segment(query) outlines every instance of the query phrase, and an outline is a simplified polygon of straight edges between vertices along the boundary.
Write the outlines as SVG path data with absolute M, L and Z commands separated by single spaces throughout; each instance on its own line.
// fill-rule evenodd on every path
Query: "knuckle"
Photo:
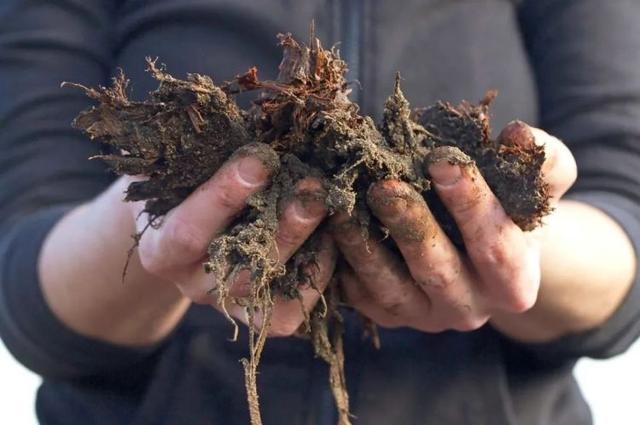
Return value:
M 539 266 L 529 267 L 525 264 L 512 265 L 504 274 L 501 295 L 502 302 L 500 307 L 506 311 L 513 313 L 522 313 L 527 311 L 533 307 L 536 303 L 540 284 L 540 275 Z
M 437 267 L 429 271 L 420 281 L 420 285 L 427 291 L 441 292 L 446 292 L 451 285 L 456 281 L 460 272 L 459 268 L 455 267 Z
M 537 300 L 537 296 L 532 297 L 523 297 L 512 300 L 508 310 L 513 313 L 524 313 L 531 309 L 535 304 Z
M 482 255 L 482 261 L 486 267 L 492 267 L 511 268 L 510 265 L 512 264 L 510 252 L 504 244 L 497 241 L 490 244 L 483 250 Z M 508 274 L 512 274 L 510 271 Z
M 535 305 L 537 301 L 538 291 L 527 288 L 519 288 L 519 290 L 512 291 L 508 299 L 505 304 L 505 309 L 510 312 L 515 313 L 523 313 L 531 309 Z
M 486 324 L 489 319 L 489 316 L 468 314 L 466 315 L 461 315 L 455 322 L 452 327 L 452 329 L 462 332 L 469 332 L 474 331 L 479 329 Z
M 167 269 L 164 262 L 160 260 L 159 256 L 153 255 L 144 255 L 140 254 L 140 262 L 144 270 L 145 270 L 152 275 L 157 276 L 162 275 Z
M 160 277 L 167 277 L 167 273 L 172 271 L 173 268 L 167 251 L 162 249 L 159 245 L 157 241 L 143 238 L 138 247 L 138 254 L 140 263 L 143 269 L 152 275 Z
M 140 263 L 143 269 L 152 274 L 157 275 L 163 271 L 165 263 L 159 257 L 157 249 L 151 243 L 147 242 L 143 239 L 138 247 L 138 252 Z
M 166 225 L 164 236 L 166 245 L 173 252 L 179 252 L 181 256 L 195 258 L 204 254 L 209 243 L 208 238 L 202 237 L 203 233 L 199 231 L 191 225 L 174 217 L 174 220 L 170 220 Z
M 407 301 L 405 294 L 395 293 L 378 294 L 375 298 L 376 303 L 386 312 L 392 316 L 396 317 L 399 316 L 405 305 Z

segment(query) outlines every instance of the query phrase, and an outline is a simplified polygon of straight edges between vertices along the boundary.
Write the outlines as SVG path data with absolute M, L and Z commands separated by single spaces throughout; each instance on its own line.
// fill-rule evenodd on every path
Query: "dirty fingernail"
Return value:
M 519 146 L 524 148 L 533 146 L 536 140 L 530 126 L 523 122 L 518 120 L 516 120 L 507 124 L 498 137 L 498 140 L 505 145 L 512 146 Z
M 330 221 L 329 232 L 336 237 L 341 238 L 352 233 L 357 227 L 356 221 L 349 219 L 343 221 L 339 221 L 335 220 Z
M 311 220 L 319 218 L 324 215 L 326 211 L 326 207 L 324 201 L 318 199 L 310 200 L 300 199 L 296 199 L 293 204 L 293 209 L 298 219 L 303 220 Z
M 353 223 L 345 224 L 337 226 L 332 227 L 330 231 L 334 239 L 339 245 L 346 246 L 355 246 L 360 245 L 364 243 L 363 234 L 361 228 L 357 224 Z
M 264 184 L 269 175 L 269 172 L 260 159 L 248 156 L 243 158 L 238 162 L 237 167 L 238 176 L 243 182 L 245 184 L 249 186 L 258 186 Z
M 429 172 L 433 180 L 437 185 L 444 186 L 450 186 L 456 184 L 460 180 L 462 173 L 459 165 L 454 164 L 450 164 L 447 160 L 441 160 L 434 163 L 429 166 Z
M 394 218 L 399 216 L 405 212 L 408 206 L 407 200 L 399 197 L 391 198 L 379 201 L 374 207 L 377 213 L 387 218 Z

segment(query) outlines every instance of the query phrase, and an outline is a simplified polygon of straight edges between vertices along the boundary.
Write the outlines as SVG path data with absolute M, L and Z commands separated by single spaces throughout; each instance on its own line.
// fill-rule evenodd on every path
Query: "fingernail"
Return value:
M 338 227 L 332 229 L 331 234 L 336 242 L 344 246 L 356 246 L 365 243 L 362 233 L 361 229 L 355 225 L 347 226 L 342 229 Z
M 379 215 L 382 215 L 388 218 L 392 218 L 397 217 L 401 215 L 407 210 L 408 204 L 406 199 L 397 197 L 389 198 L 378 202 L 374 207 L 377 211 Z
M 269 172 L 262 162 L 259 159 L 249 156 L 240 159 L 237 165 L 237 170 L 238 176 L 242 181 L 242 182 L 248 186 L 259 186 L 265 183 L 269 176 Z
M 441 186 L 451 186 L 457 183 L 460 179 L 462 175 L 461 170 L 459 165 L 449 163 L 447 160 L 441 160 L 434 163 L 429 166 L 429 172 L 434 182 L 435 183 Z
M 518 146 L 525 148 L 533 146 L 536 142 L 536 140 L 530 126 L 523 122 L 518 120 L 514 120 L 507 124 L 498 137 L 498 140 L 505 145 L 510 146 Z
M 296 199 L 293 203 L 293 210 L 297 217 L 301 220 L 311 220 L 316 219 L 321 217 L 325 214 L 326 210 L 325 202 L 321 200 L 315 199 L 311 200 L 307 199 Z
M 352 233 L 354 230 L 358 229 L 357 223 L 353 219 L 349 219 L 342 221 L 338 221 L 334 219 L 330 221 L 329 232 L 339 238 L 341 238 Z

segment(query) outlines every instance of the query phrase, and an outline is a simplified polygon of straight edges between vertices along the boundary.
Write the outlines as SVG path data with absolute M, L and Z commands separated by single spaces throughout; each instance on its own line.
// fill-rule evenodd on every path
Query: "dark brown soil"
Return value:
M 370 117 L 359 115 L 357 106 L 348 99 L 350 88 L 344 78 L 347 67 L 335 50 L 325 50 L 314 36 L 308 46 L 299 44 L 289 35 L 278 36 L 284 53 L 277 81 L 260 81 L 255 68 L 218 87 L 208 77 L 192 73 L 185 82 L 174 78 L 148 58 L 149 71 L 160 83 L 145 103 L 128 100 L 126 78 L 121 74 L 110 88 L 88 88 L 80 86 L 98 105 L 80 114 L 73 124 L 94 139 L 102 140 L 109 148 L 101 157 L 116 173 L 148 176 L 148 180 L 130 184 L 126 199 L 130 201 L 146 200 L 146 210 L 154 218 L 164 215 L 207 179 L 232 155 L 258 154 L 275 172 L 270 186 L 250 199 L 248 207 L 225 233 L 211 242 L 206 270 L 221 278 L 211 290 L 218 294 L 221 307 L 228 298 L 228 281 L 242 269 L 252 271 L 251 294 L 246 300 L 235 300 L 245 306 L 250 319 L 257 313 L 266 318 L 260 329 L 250 329 L 251 358 L 244 361 L 252 424 L 260 424 L 255 378 L 258 362 L 266 338 L 274 296 L 297 297 L 299 285 L 311 285 L 309 270 L 315 265 L 315 234 L 284 267 L 273 262 L 268 255 L 273 247 L 277 221 L 283 202 L 293 196 L 295 183 L 309 174 L 323 179 L 324 194 L 307 193 L 296 196 L 322 197 L 330 211 L 353 213 L 364 234 L 380 227 L 367 206 L 367 191 L 373 182 L 385 179 L 400 179 L 422 194 L 445 230 L 461 249 L 465 248 L 456 226 L 431 188 L 424 164 L 444 158 L 453 163 L 475 163 L 511 218 L 524 230 L 532 230 L 549 210 L 547 189 L 540 175 L 545 151 L 531 142 L 507 146 L 489 138 L 489 106 L 492 94 L 477 105 L 466 103 L 456 106 L 444 102 L 413 112 L 400 89 L 399 76 L 394 91 L 386 102 L 382 124 L 378 127 Z M 331 365 L 331 378 L 342 424 L 350 423 L 342 363 L 340 317 L 337 307 L 338 284 L 334 282 L 322 302 L 309 316 L 304 330 L 310 332 L 317 354 Z M 243 111 L 234 103 L 233 94 L 254 89 L 259 94 L 251 110 Z

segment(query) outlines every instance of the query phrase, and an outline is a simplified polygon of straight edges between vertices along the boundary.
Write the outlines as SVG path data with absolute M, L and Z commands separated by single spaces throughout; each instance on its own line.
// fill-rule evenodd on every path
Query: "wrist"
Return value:
M 132 256 L 124 284 L 122 280 L 122 274 L 129 250 L 133 245 L 134 221 L 128 205 L 121 201 L 126 183 L 120 178 L 97 198 L 70 211 L 53 227 L 43 245 L 39 261 L 40 281 L 44 297 L 56 317 L 71 329 L 83 335 L 125 345 L 148 345 L 158 341 L 168 334 L 179 320 L 189 304 L 171 283 L 152 276 L 142 268 L 135 252 Z

